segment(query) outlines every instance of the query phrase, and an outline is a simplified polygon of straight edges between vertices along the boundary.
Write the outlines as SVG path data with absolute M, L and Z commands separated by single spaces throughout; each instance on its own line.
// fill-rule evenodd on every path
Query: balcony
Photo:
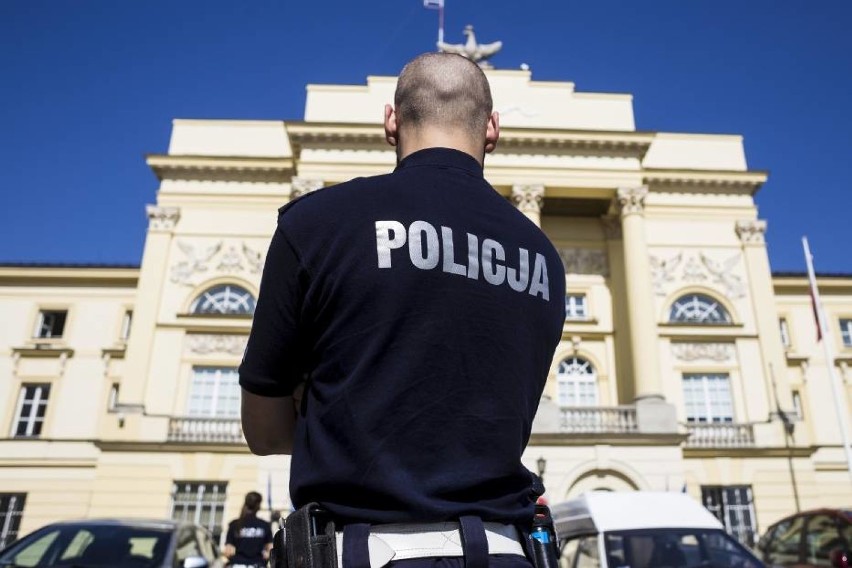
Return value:
M 587 434 L 634 433 L 638 431 L 636 416 L 636 408 L 632 406 L 618 406 L 614 407 L 560 407 L 560 433 L 577 434 Z
M 220 444 L 244 444 L 244 440 L 239 419 L 233 418 L 174 417 L 169 419 L 168 441 L 183 443 Z
M 752 423 L 687 423 L 685 426 L 689 435 L 684 445 L 688 448 L 747 448 L 755 446 L 754 429 Z

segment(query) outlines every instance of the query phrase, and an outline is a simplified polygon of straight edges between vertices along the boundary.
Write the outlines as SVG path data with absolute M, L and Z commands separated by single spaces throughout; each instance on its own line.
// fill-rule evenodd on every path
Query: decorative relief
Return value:
M 686 253 L 681 252 L 671 257 L 666 259 L 650 254 L 651 274 L 655 293 L 660 296 L 665 296 L 671 282 L 679 282 L 691 284 L 709 282 L 719 285 L 727 297 L 734 299 L 746 296 L 746 289 L 742 277 L 733 271 L 742 257 L 739 252 L 721 262 L 714 260 L 704 253 L 692 254 L 688 256 L 678 277 L 678 269 Z
M 192 286 L 196 284 L 193 277 L 198 274 L 208 272 L 213 265 L 217 272 L 229 274 L 240 272 L 258 273 L 263 269 L 263 254 L 254 250 L 244 243 L 226 245 L 220 240 L 211 245 L 192 244 L 184 241 L 177 241 L 177 245 L 186 258 L 172 265 L 170 271 L 170 280 L 174 283 Z
M 192 334 L 187 336 L 189 352 L 199 354 L 222 353 L 234 355 L 242 355 L 246 347 L 248 336 L 244 335 L 193 334 Z
M 324 187 L 324 183 L 322 179 L 317 179 L 297 177 L 293 177 L 291 181 L 291 188 L 290 199 L 292 200 L 321 188 Z
M 608 276 L 608 261 L 606 253 L 602 250 L 578 248 L 560 248 L 558 251 L 565 269 L 565 274 L 583 274 Z
M 673 257 L 668 259 L 663 259 L 653 256 L 650 257 L 652 280 L 654 288 L 656 294 L 661 295 L 665 295 L 665 291 L 664 287 L 667 282 L 673 282 L 675 279 L 674 272 L 682 260 L 682 252 Z
M 639 187 L 622 188 L 618 188 L 616 194 L 616 201 L 621 217 L 636 213 L 641 215 L 644 211 L 644 206 L 648 191 L 647 186 L 637 186 Z
M 735 230 L 741 241 L 745 244 L 760 244 L 764 243 L 764 236 L 767 229 L 767 222 L 764 220 L 742 220 L 736 222 Z
M 716 362 L 724 362 L 733 361 L 735 354 L 734 345 L 730 343 L 673 343 L 671 346 L 674 357 L 682 361 L 687 361 L 708 360 Z
M 176 207 L 163 207 L 150 204 L 146 206 L 146 212 L 149 219 L 149 226 L 150 230 L 173 230 L 180 217 L 180 209 Z
M 540 184 L 532 185 L 527 185 L 517 184 L 512 186 L 512 200 L 520 211 L 524 213 L 540 213 L 542 208 L 545 186 Z

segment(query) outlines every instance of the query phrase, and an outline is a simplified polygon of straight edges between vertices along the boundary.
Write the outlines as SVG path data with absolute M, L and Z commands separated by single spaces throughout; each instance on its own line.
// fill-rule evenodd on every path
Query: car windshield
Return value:
M 759 561 L 745 548 L 721 530 L 699 529 L 654 529 L 644 530 L 609 532 L 605 534 L 605 549 L 607 557 L 607 566 L 611 568 L 763 568 L 763 564 Z
M 163 565 L 172 532 L 168 530 L 119 524 L 100 525 L 94 524 L 82 525 L 55 525 L 46 527 L 13 544 L 0 555 L 0 566 L 29 567 L 62 566 L 84 568 L 114 566 L 127 566 L 139 568 L 158 568 Z

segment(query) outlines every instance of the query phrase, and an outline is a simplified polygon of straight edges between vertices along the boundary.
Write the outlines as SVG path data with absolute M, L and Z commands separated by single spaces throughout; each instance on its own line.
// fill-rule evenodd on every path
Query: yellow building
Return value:
M 804 275 L 772 275 L 754 196 L 768 176 L 747 168 L 741 136 L 635 131 L 631 95 L 576 92 L 572 83 L 532 81 L 530 71 L 488 71 L 504 132 L 497 152 L 486 161 L 486 176 L 496 189 L 542 227 L 563 255 L 568 288 L 567 318 L 525 461 L 532 472 L 542 467 L 551 503 L 594 488 L 686 491 L 705 502 L 743 541 L 794 509 L 852 502 L 852 490 L 832 400 L 826 360 L 818 343 Z M 370 77 L 364 86 L 309 85 L 304 121 L 175 120 L 168 152 L 146 158 L 161 183 L 154 204 L 146 206 L 150 223 L 139 267 L 0 265 L 0 428 L 0 542 L 60 518 L 106 516 L 187 517 L 219 531 L 249 490 L 270 491 L 273 508 L 288 509 L 288 459 L 249 455 L 239 430 L 237 368 L 248 333 L 267 244 L 276 223 L 276 208 L 303 193 L 355 177 L 387 172 L 394 167 L 395 153 L 384 143 L 379 110 L 393 98 L 394 77 Z M 837 358 L 833 362 L 845 385 L 843 407 L 849 411 L 852 352 L 852 277 L 820 278 Z M 778 407 L 792 417 L 793 435 L 788 437 Z

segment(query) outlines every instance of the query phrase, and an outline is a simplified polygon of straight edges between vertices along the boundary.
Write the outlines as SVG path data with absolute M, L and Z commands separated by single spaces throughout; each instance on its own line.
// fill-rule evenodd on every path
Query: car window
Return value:
M 572 539 L 565 544 L 560 560 L 560 568 L 600 568 L 600 563 L 598 549 L 598 541 L 597 536 L 586 536 Z
M 79 557 L 86 548 L 91 544 L 94 539 L 94 535 L 90 531 L 82 529 L 75 534 L 60 556 L 61 560 L 65 560 Z
M 183 562 L 186 558 L 193 556 L 202 556 L 196 539 L 194 530 L 190 527 L 184 527 L 180 529 L 176 550 L 176 556 L 179 564 Z
M 767 563 L 772 564 L 794 564 L 800 562 L 800 547 L 802 534 L 804 526 L 804 517 L 795 517 L 779 524 L 773 534 L 773 538 L 769 543 L 764 553 L 764 558 Z
M 805 540 L 805 562 L 818 567 L 831 567 L 829 556 L 832 550 L 842 548 L 843 543 L 834 517 L 826 514 L 818 514 L 811 517 L 808 522 Z
M 16 547 L 16 551 L 10 559 L 15 566 L 28 567 L 32 567 L 48 562 L 49 549 L 54 549 L 53 545 L 61 532 L 57 529 L 37 537 L 33 542 L 25 544 L 21 547 Z M 7 561 L 4 554 L 4 561 Z
M 746 549 L 721 530 L 675 529 L 655 529 L 651 530 L 622 531 L 605 534 L 605 547 L 608 566 L 614 568 L 626 567 L 635 568 L 683 568 L 692 567 L 759 568 L 760 564 Z
M 842 540 L 843 538 L 844 549 L 847 550 L 852 549 L 852 523 L 843 518 L 839 518 L 839 530 Z

